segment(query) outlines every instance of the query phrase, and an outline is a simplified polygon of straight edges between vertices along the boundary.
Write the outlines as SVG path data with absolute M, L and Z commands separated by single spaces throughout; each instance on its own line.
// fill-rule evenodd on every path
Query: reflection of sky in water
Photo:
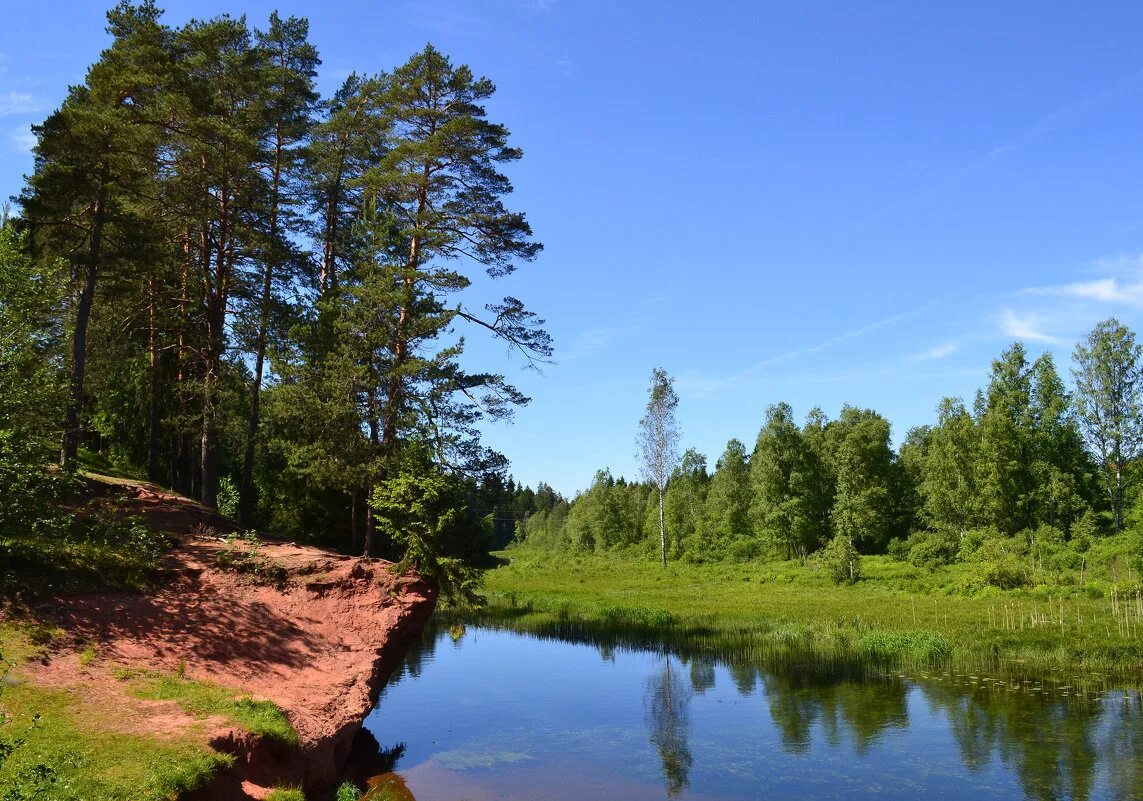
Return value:
M 1143 741 L 1139 709 L 1113 700 L 1091 707 L 1056 699 L 973 690 L 933 677 L 918 684 L 893 680 L 854 681 L 795 670 L 772 673 L 617 649 L 604 657 L 597 648 L 472 628 L 456 643 L 443 630 L 430 639 L 387 690 L 365 724 L 384 747 L 408 744 L 397 770 L 420 801 L 659 799 L 670 796 L 688 799 L 895 799 L 1132 798 L 1143 774 Z

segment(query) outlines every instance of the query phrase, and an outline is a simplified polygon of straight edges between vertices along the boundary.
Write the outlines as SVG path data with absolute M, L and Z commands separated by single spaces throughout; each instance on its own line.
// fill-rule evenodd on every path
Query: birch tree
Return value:
M 657 368 L 652 372 L 646 413 L 641 420 L 637 439 L 642 470 L 647 480 L 655 486 L 658 494 L 661 561 L 665 568 L 667 558 L 664 507 L 664 496 L 668 480 L 678 464 L 679 429 L 676 417 L 678 397 L 673 388 L 673 380 L 663 369 Z

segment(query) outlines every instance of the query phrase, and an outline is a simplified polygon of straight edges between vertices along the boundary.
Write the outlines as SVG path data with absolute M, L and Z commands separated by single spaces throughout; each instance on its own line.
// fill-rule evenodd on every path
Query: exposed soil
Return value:
M 128 513 L 145 515 L 154 526 L 171 533 L 178 541 L 165 558 L 161 586 L 147 594 L 112 593 L 58 597 L 43 605 L 38 614 L 67 630 L 69 641 L 42 664 L 30 667 L 31 681 L 75 688 L 96 698 L 125 694 L 115 669 L 126 667 L 170 672 L 183 671 L 187 677 L 215 682 L 274 702 L 286 712 L 302 743 L 294 753 L 213 722 L 212 744 L 237 756 L 235 767 L 202 794 L 202 799 L 261 798 L 272 784 L 300 784 L 311 790 L 330 786 L 334 781 L 367 712 L 431 614 L 436 598 L 435 587 L 418 577 L 393 575 L 389 562 L 347 557 L 308 546 L 264 540 L 257 550 L 258 575 L 221 569 L 219 562 L 231 524 L 200 505 L 150 485 L 116 481 L 108 490 L 126 497 L 118 503 Z M 123 698 L 114 725 L 120 730 L 170 737 L 205 725 L 168 704 Z M 96 659 L 83 667 L 76 651 L 94 646 Z

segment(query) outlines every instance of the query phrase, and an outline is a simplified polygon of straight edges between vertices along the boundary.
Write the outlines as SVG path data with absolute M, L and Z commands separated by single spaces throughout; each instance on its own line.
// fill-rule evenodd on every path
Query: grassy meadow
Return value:
M 296 746 L 297 735 L 280 709 L 269 702 L 256 701 L 223 687 L 178 676 L 136 671 L 121 671 L 115 674 L 117 692 L 90 692 L 81 684 L 74 686 L 45 686 L 29 680 L 27 666 L 42 656 L 46 642 L 54 633 L 30 624 L 0 623 L 0 679 L 3 683 L 0 708 L 7 721 L 0 728 L 0 750 L 15 746 L 0 763 L 0 788 L 12 789 L 15 798 L 49 798 L 64 801 L 99 799 L 109 801 L 163 801 L 204 785 L 219 770 L 227 766 L 232 758 L 209 747 L 209 728 L 222 720 L 259 734 Z M 131 731 L 124 698 L 167 702 L 197 722 L 180 732 Z M 77 659 L 83 671 L 98 670 L 91 650 L 55 658 Z
M 811 659 L 902 667 L 950 666 L 1001 673 L 1050 675 L 1087 682 L 1138 682 L 1143 679 L 1143 603 L 1135 586 L 1039 588 L 1034 590 L 962 592 L 973 565 L 950 565 L 931 571 L 883 556 L 862 557 L 863 580 L 852 586 L 835 584 L 820 571 L 797 562 L 718 564 L 669 563 L 665 569 L 653 560 L 567 555 L 515 547 L 498 554 L 506 564 L 486 573 L 486 606 L 444 613 L 460 620 L 545 635 L 569 637 L 605 644 L 652 645 L 661 642 L 678 651 L 703 652 L 730 660 Z

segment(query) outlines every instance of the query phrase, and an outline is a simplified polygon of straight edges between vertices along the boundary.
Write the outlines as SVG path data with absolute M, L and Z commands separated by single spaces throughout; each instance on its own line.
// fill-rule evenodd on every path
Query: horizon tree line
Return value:
M 894 450 L 890 422 L 874 410 L 845 406 L 833 421 L 815 407 L 800 425 L 788 403 L 769 405 L 752 449 L 732 438 L 710 472 L 706 456 L 688 448 L 674 464 L 663 494 L 663 530 L 658 525 L 658 489 L 653 474 L 647 484 L 631 483 L 600 469 L 587 491 L 521 524 L 518 538 L 539 547 L 575 551 L 649 550 L 662 538 L 671 558 L 698 561 L 767 558 L 804 560 L 840 536 L 862 553 L 910 552 L 919 564 L 953 562 L 966 541 L 979 548 L 981 539 L 1025 540 L 1041 557 L 1050 548 L 1062 554 L 1069 546 L 1103 532 L 1119 534 L 1128 526 L 1143 439 L 1143 353 L 1132 331 L 1113 318 L 1100 323 L 1073 351 L 1074 391 L 1069 393 L 1049 353 L 1032 360 L 1018 341 L 992 362 L 988 383 L 968 405 L 960 398 L 943 398 L 938 405 L 936 424 L 912 428 Z M 656 370 L 652 384 L 669 386 L 669 376 Z

